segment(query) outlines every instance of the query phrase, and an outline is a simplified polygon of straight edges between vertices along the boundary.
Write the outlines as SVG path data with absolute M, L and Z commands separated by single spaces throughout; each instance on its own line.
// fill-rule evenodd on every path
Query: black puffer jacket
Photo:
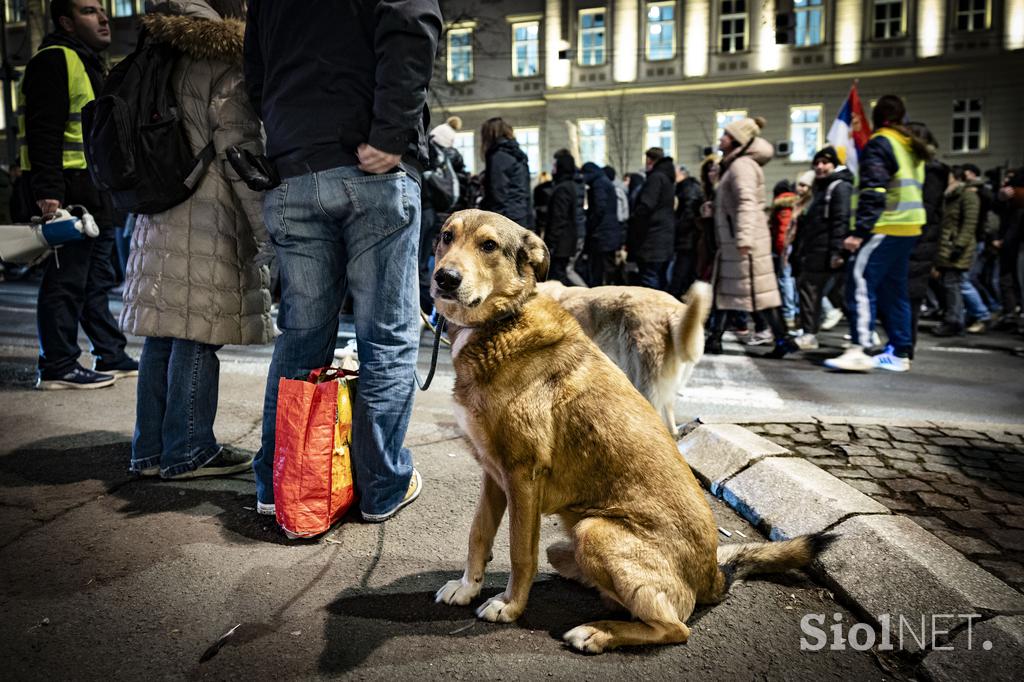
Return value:
M 851 198 L 853 189 L 854 175 L 845 167 L 841 166 L 828 177 L 814 180 L 812 199 L 804 214 L 800 217 L 790 260 L 797 272 L 832 272 L 831 261 L 834 256 L 842 257 L 847 253 L 842 246 L 844 239 L 851 234 Z
M 589 186 L 588 195 L 588 207 L 586 213 L 586 240 L 588 249 L 607 252 L 616 250 L 622 243 L 624 232 L 623 225 L 618 221 L 617 210 L 618 201 L 614 185 L 601 168 L 591 161 L 582 166 L 583 178 Z
M 533 224 L 529 170 L 527 156 L 514 139 L 502 138 L 488 149 L 486 155 L 486 167 L 484 179 L 484 193 L 481 209 L 497 212 L 524 227 L 531 228 Z
M 578 234 L 579 206 L 575 164 L 571 156 L 564 155 L 556 158 L 555 165 L 554 186 L 548 206 L 547 218 L 548 222 L 544 237 L 545 242 L 552 258 L 570 258 L 576 254 L 578 240 L 583 236 Z
M 664 157 L 656 163 L 649 173 L 637 199 L 636 205 L 631 215 L 627 240 L 627 248 L 632 260 L 652 262 L 665 262 L 673 256 L 675 233 L 674 201 L 675 171 L 674 163 L 672 157 Z
M 675 211 L 675 234 L 674 245 L 676 251 L 691 252 L 696 248 L 699 233 L 698 224 L 701 206 L 704 202 L 704 198 L 700 183 L 696 178 L 688 177 L 681 182 L 676 184 L 675 189 L 676 206 Z
M 922 233 L 915 245 L 910 256 L 908 289 L 910 299 L 923 298 L 926 293 L 931 272 L 937 259 L 941 234 L 942 213 L 945 190 L 948 184 L 949 168 L 936 160 L 926 163 L 925 172 L 925 181 L 923 187 L 923 201 L 926 212 L 926 222 L 922 229 Z

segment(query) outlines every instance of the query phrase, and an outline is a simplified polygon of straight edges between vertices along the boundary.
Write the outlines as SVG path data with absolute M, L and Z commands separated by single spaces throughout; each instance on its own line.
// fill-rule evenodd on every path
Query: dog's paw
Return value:
M 563 640 L 576 649 L 584 653 L 597 654 L 603 653 L 610 639 L 610 635 L 590 625 L 580 625 L 567 632 L 563 636 Z
M 464 578 L 462 579 L 449 581 L 441 588 L 437 592 L 435 596 L 436 603 L 464 606 L 469 604 L 474 598 L 478 596 L 481 590 L 481 583 L 467 582 Z
M 486 621 L 500 623 L 507 623 L 515 621 L 521 613 L 523 609 L 516 604 L 506 602 L 504 592 L 489 599 L 477 609 L 476 614 L 478 618 Z

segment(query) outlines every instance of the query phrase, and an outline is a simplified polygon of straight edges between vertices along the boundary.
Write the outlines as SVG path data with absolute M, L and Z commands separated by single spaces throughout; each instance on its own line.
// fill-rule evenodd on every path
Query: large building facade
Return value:
M 855 79 L 865 108 L 885 93 L 904 97 L 911 118 L 927 123 L 939 141 L 941 157 L 950 164 L 973 162 L 985 169 L 1024 164 L 1021 94 L 1024 90 L 1024 0 L 741 0 L 444 0 L 446 31 L 436 69 L 431 98 L 434 121 L 455 113 L 465 121 L 458 143 L 475 169 L 480 171 L 479 124 L 497 114 L 510 122 L 531 160 L 531 172 L 550 169 L 552 152 L 567 146 L 580 160 L 611 164 L 620 171 L 642 168 L 644 148 L 659 145 L 683 164 L 697 164 L 731 118 L 748 115 L 767 119 L 764 136 L 777 145 L 777 158 L 765 168 L 769 185 L 807 169 Z M 775 11 L 791 3 L 795 20 L 791 45 L 775 44 Z

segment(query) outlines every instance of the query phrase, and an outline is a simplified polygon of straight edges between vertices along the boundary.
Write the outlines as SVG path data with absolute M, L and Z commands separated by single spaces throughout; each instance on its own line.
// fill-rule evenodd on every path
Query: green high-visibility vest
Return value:
M 894 130 L 883 127 L 871 136 L 882 136 L 888 139 L 894 152 L 898 167 L 886 188 L 874 188 L 874 191 L 884 191 L 886 195 L 886 207 L 873 229 L 874 233 L 896 236 L 918 236 L 927 219 L 923 201 L 923 185 L 925 177 L 925 163 L 913 155 L 907 145 L 905 136 Z
M 62 168 L 67 169 L 87 169 L 85 154 L 81 112 L 84 106 L 96 97 L 84 64 L 79 56 L 73 49 L 62 46 L 49 46 L 39 51 L 55 49 L 62 50 L 66 60 L 68 76 L 67 84 L 70 102 L 69 114 L 63 134 Z M 20 163 L 23 170 L 31 170 L 31 166 L 26 138 L 25 109 L 26 100 L 22 87 L 18 88 L 18 140 L 20 147 Z

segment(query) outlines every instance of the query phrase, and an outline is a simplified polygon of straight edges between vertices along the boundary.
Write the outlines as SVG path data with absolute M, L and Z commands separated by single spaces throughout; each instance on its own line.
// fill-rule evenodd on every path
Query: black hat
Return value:
M 837 152 L 832 146 L 827 146 L 816 152 L 812 160 L 812 165 L 820 159 L 824 159 L 835 166 L 841 165 Z

